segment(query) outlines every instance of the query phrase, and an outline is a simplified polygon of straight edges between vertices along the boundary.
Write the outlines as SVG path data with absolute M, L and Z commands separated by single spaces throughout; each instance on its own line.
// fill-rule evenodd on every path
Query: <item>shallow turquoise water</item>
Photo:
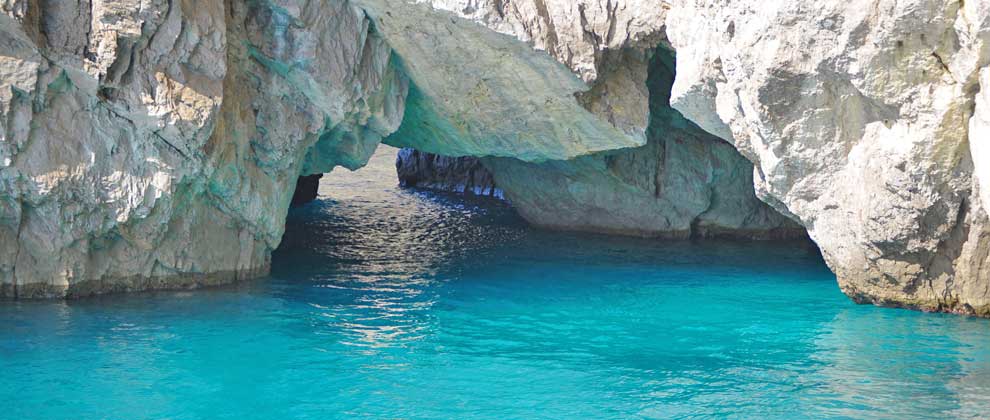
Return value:
M 504 204 L 396 189 L 387 149 L 365 170 L 325 177 L 324 200 L 291 212 L 284 246 L 275 254 L 272 278 L 214 290 L 112 296 L 68 302 L 0 302 L 0 419 L 164 418 L 491 418 L 670 418 L 693 417 L 798 418 L 986 418 L 990 413 L 990 320 L 855 305 L 843 296 L 815 250 L 801 243 L 663 242 L 528 230 Z

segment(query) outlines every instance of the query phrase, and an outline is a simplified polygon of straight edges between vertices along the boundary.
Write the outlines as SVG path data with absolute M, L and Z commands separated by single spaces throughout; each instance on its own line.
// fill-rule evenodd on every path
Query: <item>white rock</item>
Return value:
M 990 280 L 983 269 L 974 279 L 971 268 L 985 266 L 988 237 L 982 234 L 987 218 L 972 191 L 973 161 L 967 132 L 978 86 L 978 70 L 988 64 L 987 41 L 988 16 L 986 1 L 881 1 L 866 7 L 859 2 L 713 1 L 687 0 L 675 2 L 667 19 L 667 33 L 679 56 L 673 106 L 714 134 L 729 140 L 755 164 L 756 185 L 762 198 L 799 219 L 819 246 L 844 291 L 856 300 L 934 310 L 990 314 Z M 712 119 L 714 109 L 724 126 Z M 963 286 L 976 282 L 984 287 Z
M 846 292 L 859 301 L 990 316 L 987 132 L 990 7 L 987 1 L 883 0 L 867 5 L 849 1 L 599 0 L 275 0 L 255 2 L 136 0 L 29 1 L 0 0 L 0 285 L 0 295 L 63 296 L 122 290 L 214 284 L 266 272 L 270 252 L 278 243 L 297 175 L 330 171 L 334 166 L 361 167 L 380 140 L 442 154 L 511 157 L 548 172 L 543 184 L 561 181 L 552 191 L 577 217 L 563 225 L 576 229 L 617 217 L 588 217 L 598 211 L 675 230 L 696 222 L 744 229 L 748 224 L 731 211 L 710 212 L 711 195 L 694 194 L 707 188 L 727 188 L 749 214 L 765 214 L 741 175 L 728 180 L 647 184 L 651 150 L 672 140 L 655 135 L 645 147 L 650 116 L 646 74 L 652 48 L 668 43 L 677 51 L 677 74 L 670 104 L 707 132 L 708 153 L 684 153 L 685 174 L 719 161 L 740 169 L 738 155 L 726 160 L 720 137 L 752 162 L 756 196 L 806 227 Z M 655 207 L 657 185 L 670 186 L 680 205 Z M 624 195 L 612 187 L 633 186 Z

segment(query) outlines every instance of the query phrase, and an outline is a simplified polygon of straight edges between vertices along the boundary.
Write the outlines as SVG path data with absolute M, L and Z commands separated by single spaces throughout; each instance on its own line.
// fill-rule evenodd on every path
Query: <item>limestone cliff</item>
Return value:
M 283 2 L 159 1 L 120 0 L 116 1 L 47 2 L 4 0 L 0 17 L 0 173 L 0 295 L 26 297 L 77 295 L 118 290 L 192 286 L 225 282 L 265 272 L 270 252 L 280 240 L 286 210 L 306 152 L 315 143 L 333 138 L 341 161 L 358 161 L 347 144 L 364 142 L 374 144 L 400 124 L 408 80 L 394 69 L 392 53 L 360 8 L 342 1 Z
M 379 142 L 445 155 L 480 157 L 525 216 L 537 222 L 554 220 L 566 228 L 626 231 L 650 226 L 654 233 L 770 232 L 802 225 L 819 245 L 843 290 L 858 301 L 990 316 L 990 249 L 987 91 L 990 87 L 990 4 L 986 1 L 765 2 L 753 0 L 259 0 L 82 0 L 78 1 L 0 0 L 0 295 L 28 297 L 79 295 L 109 291 L 211 284 L 263 273 L 282 233 L 284 219 L 298 176 L 327 172 L 335 166 L 360 168 Z M 657 46 L 671 53 L 676 77 L 658 83 Z
M 584 110 L 574 94 L 585 89 L 581 80 L 556 61 L 509 37 L 424 6 L 402 2 L 329 0 L 202 1 L 182 0 L 117 0 L 65 2 L 2 0 L 0 4 L 0 221 L 0 296 L 33 297 L 73 296 L 121 290 L 186 287 L 226 282 L 266 272 L 270 253 L 280 242 L 284 220 L 298 176 L 326 172 L 338 165 L 354 169 L 363 165 L 382 138 L 398 129 L 403 117 L 419 136 L 416 146 L 439 151 L 511 156 L 534 161 L 572 158 L 589 152 L 642 144 Z
M 806 228 L 839 278 L 840 287 L 856 301 L 990 316 L 990 236 L 986 212 L 987 148 L 982 146 L 987 124 L 986 98 L 990 4 L 984 1 L 877 1 L 869 7 L 853 2 L 784 2 L 681 0 L 651 6 L 638 2 L 517 2 L 437 0 L 432 3 L 524 40 L 552 55 L 592 84 L 591 95 L 609 67 L 625 68 L 628 81 L 643 76 L 642 66 L 604 62 L 595 58 L 628 55 L 644 46 L 624 43 L 623 22 L 641 22 L 627 12 L 646 5 L 649 18 L 637 33 L 660 32 L 659 44 L 669 43 L 677 58 L 671 106 L 708 133 L 729 142 L 754 165 L 753 178 L 758 197 Z M 648 205 L 636 188 L 620 188 L 631 180 L 648 181 L 651 172 L 635 169 L 635 162 L 664 162 L 646 152 L 658 142 L 670 145 L 673 131 L 642 148 L 561 162 L 525 164 L 506 159 L 485 160 L 511 199 L 514 189 L 542 194 L 518 194 L 517 207 L 532 221 L 576 229 L 612 230 L 642 234 L 642 226 L 682 226 L 665 218 L 644 216 L 693 206 L 683 199 L 648 212 L 630 210 Z M 622 164 L 607 166 L 603 157 L 628 156 Z M 682 155 L 677 163 L 696 162 L 697 153 Z M 699 189 L 686 182 L 675 192 L 682 194 Z M 589 109 L 610 120 L 609 114 L 584 102 Z
M 985 198 L 978 193 L 987 158 L 985 147 L 985 88 L 980 79 L 990 61 L 990 3 L 983 1 L 937 1 L 815 2 L 709 1 L 689 0 L 675 2 L 668 15 L 666 32 L 677 53 L 677 76 L 671 104 L 703 128 L 730 142 L 753 163 L 756 189 L 763 200 L 800 221 L 819 245 L 829 266 L 836 272 L 841 288 L 855 300 L 924 309 L 990 315 L 990 241 Z
M 484 161 L 521 215 L 534 224 L 558 229 L 579 230 L 664 238 L 710 237 L 735 237 L 751 239 L 771 239 L 805 237 L 804 229 L 757 199 L 752 184 L 752 165 L 729 144 L 703 131 L 669 106 L 669 97 L 674 79 L 674 57 L 670 51 L 661 47 L 651 57 L 646 84 L 649 90 L 650 116 L 646 146 L 595 154 L 566 161 L 528 163 L 506 158 L 485 158 Z

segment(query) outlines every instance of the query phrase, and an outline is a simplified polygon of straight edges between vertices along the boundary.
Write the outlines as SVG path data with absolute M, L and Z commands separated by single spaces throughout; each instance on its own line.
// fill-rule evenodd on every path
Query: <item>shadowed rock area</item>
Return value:
M 803 227 L 783 216 L 756 198 L 752 184 L 752 165 L 728 143 L 702 130 L 668 105 L 675 68 L 673 52 L 665 47 L 647 55 L 624 54 L 625 59 L 644 60 L 648 63 L 614 63 L 602 69 L 600 76 L 607 81 L 612 72 L 644 67 L 643 82 L 649 93 L 650 119 L 646 146 L 596 154 L 571 160 L 528 163 L 508 158 L 485 158 L 481 159 L 518 211 L 532 224 L 556 229 L 589 231 L 661 238 L 726 237 L 753 239 L 806 238 Z M 403 151 L 398 157 L 400 181 L 454 191 L 463 190 L 479 172 L 478 159 L 469 157 L 453 158 Z
M 502 190 L 497 187 L 491 174 L 482 164 L 480 159 L 472 157 L 447 157 L 419 151 L 409 148 L 403 148 L 396 155 L 396 172 L 401 186 L 423 188 L 444 191 L 499 197 L 503 196 Z
M 300 176 L 297 181 L 294 193 L 290 205 L 293 207 L 297 207 L 310 202 L 316 199 L 318 195 L 318 191 L 320 180 L 323 176 L 323 174 L 313 174 L 315 175 Z
M 536 225 L 560 229 L 591 231 L 653 237 L 679 238 L 694 237 L 734 237 L 752 239 L 805 238 L 804 228 L 783 216 L 757 198 L 752 187 L 752 165 L 729 144 L 703 131 L 669 106 L 670 90 L 674 80 L 674 53 L 660 46 L 647 60 L 650 119 L 646 146 L 596 154 L 567 161 L 557 161 L 535 164 L 500 158 L 484 158 L 485 162 L 508 197 L 527 220 Z

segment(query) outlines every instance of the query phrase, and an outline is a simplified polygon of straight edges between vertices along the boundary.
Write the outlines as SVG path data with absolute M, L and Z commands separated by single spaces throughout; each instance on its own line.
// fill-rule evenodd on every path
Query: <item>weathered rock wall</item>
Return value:
M 332 133 L 345 138 L 336 144 L 378 141 L 399 126 L 407 82 L 392 66 L 392 51 L 373 30 L 363 11 L 347 1 L 281 2 L 161 1 L 44 2 L 7 0 L 0 4 L 0 44 L 4 53 L 0 58 L 0 293 L 4 296 L 31 297 L 71 296 L 120 290 L 185 287 L 226 282 L 266 272 L 271 250 L 279 243 L 293 186 L 309 147 Z M 346 152 L 335 157 L 346 161 Z
M 643 95 L 632 94 L 644 72 L 635 56 L 647 46 L 669 43 L 677 55 L 677 76 L 671 106 L 708 133 L 728 142 L 754 164 L 753 179 L 759 198 L 807 228 L 837 275 L 842 289 L 857 301 L 990 316 L 990 277 L 987 236 L 988 154 L 983 139 L 987 124 L 985 102 L 990 4 L 984 1 L 879 1 L 867 6 L 854 2 L 785 2 L 682 0 L 652 4 L 646 2 L 433 0 L 432 4 L 528 42 L 566 64 L 592 87 L 580 96 L 584 106 L 632 134 L 646 125 L 629 115 L 643 113 Z M 683 230 L 685 217 L 645 217 L 666 213 L 655 207 L 641 214 L 629 208 L 650 208 L 642 192 L 650 188 L 619 188 L 633 179 L 650 180 L 649 171 L 636 169 L 636 162 L 662 162 L 654 138 L 646 147 L 559 162 L 524 164 L 505 159 L 485 160 L 509 195 L 525 216 L 539 223 L 568 228 L 638 232 L 639 226 L 654 225 Z M 694 207 L 689 196 L 664 209 Z M 623 164 L 608 165 L 603 157 L 627 156 Z M 717 142 L 693 142 L 716 150 Z M 630 10 L 647 10 L 641 19 Z M 540 191 L 542 199 L 521 191 Z
M 526 161 L 562 160 L 598 151 L 643 145 L 644 141 L 640 128 L 631 132 L 616 128 L 624 126 L 604 120 L 586 111 L 575 94 L 587 90 L 587 86 L 567 68 L 544 53 L 533 49 L 515 37 L 493 31 L 475 23 L 435 9 L 424 3 L 412 3 L 405 0 L 359 0 L 401 59 L 402 68 L 412 82 L 404 121 L 398 132 L 385 141 L 390 145 L 450 156 L 509 156 Z M 636 118 L 642 120 L 644 113 L 635 112 Z
M 474 20 L 494 30 L 514 36 L 551 55 L 589 83 L 589 89 L 577 95 L 583 107 L 631 135 L 648 140 L 645 146 L 602 152 L 569 160 L 529 163 L 510 158 L 487 157 L 482 159 L 521 214 L 531 223 L 546 227 L 660 237 L 731 236 L 750 238 L 770 238 L 804 236 L 803 229 L 758 200 L 752 190 L 752 165 L 727 143 L 698 128 L 669 107 L 668 100 L 674 77 L 673 57 L 655 57 L 657 45 L 667 45 L 663 28 L 669 5 L 659 1 L 623 2 L 521 1 L 517 2 L 436 0 L 430 4 Z M 434 178 L 462 178 L 462 174 L 434 174 Z M 401 130 L 390 138 L 399 143 L 405 133 Z
M 380 141 L 449 156 L 484 156 L 506 193 L 541 190 L 550 200 L 519 192 L 514 200 L 534 221 L 567 211 L 562 228 L 663 226 L 658 232 L 714 232 L 789 223 L 750 198 L 747 158 L 757 197 L 804 227 L 820 247 L 844 291 L 859 301 L 990 316 L 987 132 L 988 118 L 990 6 L 986 1 L 767 2 L 752 0 L 524 0 L 508 2 L 491 0 L 100 0 L 75 1 L 0 0 L 0 296 L 42 297 L 218 283 L 264 272 L 282 233 L 284 217 L 298 176 L 361 166 Z M 657 109 L 647 82 L 655 46 L 670 46 L 678 59 L 669 107 Z M 511 178 L 528 170 L 535 187 Z
M 33 297 L 75 296 L 112 291 L 217 284 L 264 273 L 282 234 L 284 220 L 298 176 L 327 172 L 337 165 L 355 169 L 364 164 L 382 138 L 397 130 L 404 117 L 418 147 L 443 153 L 514 156 L 526 160 L 566 159 L 595 151 L 642 144 L 642 138 L 630 136 L 583 109 L 575 94 L 587 88 L 567 67 L 511 37 L 424 6 L 389 0 L 273 0 L 255 1 L 129 0 L 62 2 L 3 0 L 0 4 L 0 190 L 0 296 Z
M 678 238 L 697 237 L 734 237 L 752 239 L 772 239 L 805 237 L 804 229 L 757 199 L 752 184 L 752 165 L 729 144 L 703 131 L 669 106 L 669 97 L 674 79 L 674 57 L 672 52 L 661 46 L 649 59 L 648 78 L 643 82 L 650 93 L 650 124 L 647 131 L 648 144 L 642 147 L 600 153 L 565 161 L 527 163 L 507 158 L 484 158 L 484 162 L 521 215 L 533 224 L 558 229 L 590 231 L 652 237 Z
M 712 1 L 688 0 L 674 2 L 667 19 L 667 34 L 678 55 L 672 105 L 709 132 L 733 143 L 755 166 L 754 178 L 760 198 L 802 222 L 821 249 L 844 291 L 858 301 L 935 310 L 990 315 L 986 202 L 977 192 L 986 156 L 984 142 L 980 75 L 989 64 L 990 6 L 986 1 L 939 1 L 815 2 Z

